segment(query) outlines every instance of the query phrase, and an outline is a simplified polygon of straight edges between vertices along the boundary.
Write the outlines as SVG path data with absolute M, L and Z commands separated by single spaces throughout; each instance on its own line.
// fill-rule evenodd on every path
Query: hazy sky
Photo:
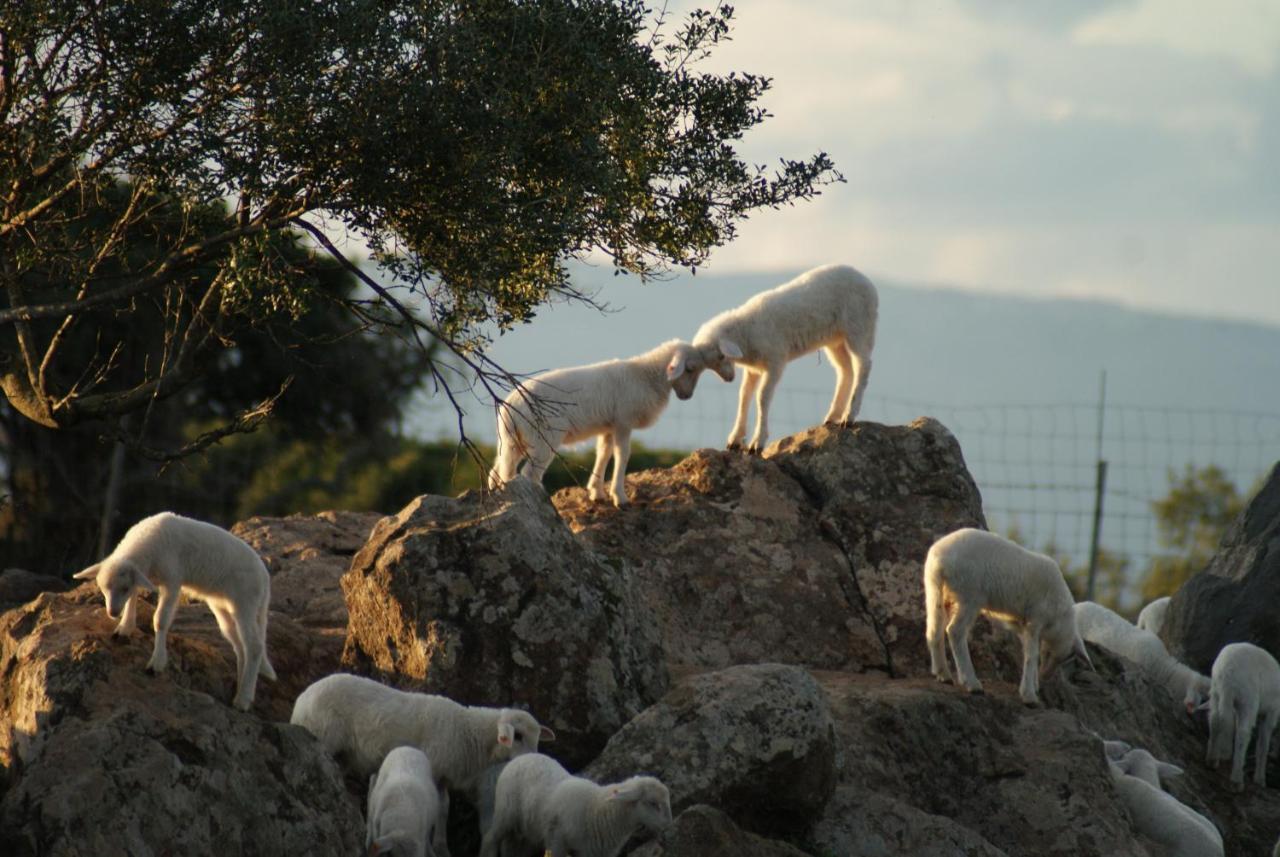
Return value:
M 755 163 L 827 150 L 848 180 L 812 202 L 758 215 L 742 227 L 739 240 L 714 252 L 709 271 L 806 267 L 828 261 L 848 261 L 871 275 L 1035 295 L 1087 296 L 1177 312 L 1280 322 L 1280 2 L 1272 0 L 1076 0 L 1050 3 L 1015 0 L 791 0 L 788 4 L 743 0 L 736 5 L 734 38 L 707 63 L 707 70 L 741 69 L 773 77 L 775 86 L 764 98 L 774 116 L 742 142 L 742 152 Z M 671 3 L 677 13 L 699 3 Z

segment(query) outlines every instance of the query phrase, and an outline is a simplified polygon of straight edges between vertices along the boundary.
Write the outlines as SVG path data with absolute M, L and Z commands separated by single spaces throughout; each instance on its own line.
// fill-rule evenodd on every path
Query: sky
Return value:
M 708 272 L 804 269 L 828 261 L 848 262 L 874 277 L 1037 296 L 1096 298 L 1151 310 L 1280 323 L 1280 2 L 1265 0 L 1077 0 L 1051 3 L 1011 0 L 794 0 L 785 4 L 744 0 L 735 5 L 733 37 L 703 65 L 707 71 L 745 70 L 774 78 L 763 104 L 774 115 L 742 141 L 740 151 L 750 162 L 769 164 L 826 150 L 847 179 L 811 202 L 757 214 L 741 227 L 738 240 L 713 252 Z M 700 3 L 670 3 L 675 16 Z

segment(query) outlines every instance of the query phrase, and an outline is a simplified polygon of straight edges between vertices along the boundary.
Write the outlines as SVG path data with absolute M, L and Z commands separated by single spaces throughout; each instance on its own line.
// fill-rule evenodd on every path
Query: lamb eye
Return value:
M 524 741 L 523 733 L 518 730 L 514 732 L 514 739 L 517 741 Z

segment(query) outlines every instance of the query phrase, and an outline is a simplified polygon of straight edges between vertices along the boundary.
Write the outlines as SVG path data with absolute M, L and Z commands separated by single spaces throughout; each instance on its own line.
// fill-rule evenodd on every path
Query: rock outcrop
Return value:
M 671 469 L 642 472 L 627 479 L 633 505 L 621 511 L 589 501 L 584 489 L 563 489 L 552 499 L 571 528 L 595 551 L 635 566 L 644 595 L 659 619 L 666 649 L 676 663 L 702 669 L 771 661 L 818 668 L 910 674 L 925 666 L 922 562 L 933 540 L 963 526 L 985 526 L 980 498 L 955 438 L 937 421 L 921 418 L 907 427 L 860 423 L 850 430 L 822 426 L 775 442 L 760 457 L 702 449 Z M 979 669 L 1017 670 L 1016 649 L 975 645 Z M 979 641 L 991 638 L 985 621 L 975 630 Z
M 673 824 L 658 838 L 631 851 L 632 857 L 803 857 L 807 853 L 784 842 L 770 840 L 741 830 L 727 815 L 711 806 L 699 804 L 690 807 L 676 817 Z
M 363 784 L 347 780 L 304 731 L 285 725 L 296 694 L 314 679 L 344 666 L 408 688 L 447 693 L 469 703 L 524 702 L 563 736 L 543 749 L 604 782 L 654 772 L 670 785 L 678 819 L 664 835 L 627 853 L 653 857 L 737 855 L 839 857 L 1039 857 L 1043 855 L 1158 857 L 1117 803 L 1097 737 L 1125 739 L 1187 770 L 1167 788 L 1222 829 L 1229 857 L 1268 854 L 1280 827 L 1280 790 L 1249 787 L 1239 796 L 1203 760 L 1206 734 L 1135 669 L 1096 647 L 1090 650 L 1097 672 L 1066 667 L 1042 684 L 1043 708 L 1017 701 L 1018 645 L 982 621 L 972 645 L 985 695 L 937 684 L 927 674 L 919 564 L 937 535 L 982 523 L 981 504 L 953 437 L 934 421 L 899 427 L 860 423 L 850 431 L 820 428 L 775 442 L 762 458 L 703 449 L 669 470 L 638 473 L 628 480 L 633 505 L 621 510 L 589 503 L 581 490 L 546 494 L 520 479 L 499 494 L 420 498 L 395 516 L 331 514 L 244 522 L 235 530 L 261 551 L 274 576 L 268 647 L 281 680 L 260 683 L 253 713 L 230 709 L 235 659 L 205 607 L 182 606 L 171 635 L 169 672 L 148 676 L 149 632 L 117 642 L 93 585 L 38 598 L 0 616 L 0 853 L 68 855 L 262 853 L 351 854 L 361 842 Z M 1239 631 L 1268 646 L 1280 528 L 1280 478 L 1275 476 L 1232 531 L 1206 580 L 1180 594 L 1189 639 Z M 460 811 L 450 815 L 455 857 L 474 857 L 476 826 Z
M 305 730 L 277 722 L 292 702 L 280 688 L 261 681 L 255 712 L 242 713 L 228 706 L 234 683 L 234 658 L 204 605 L 182 607 L 170 633 L 170 668 L 158 677 L 144 671 L 152 640 L 146 633 L 124 642 L 109 636 L 114 623 L 105 616 L 98 590 L 90 583 L 64 594 L 47 594 L 0 617 L 0 758 L 9 787 L 0 800 L 0 854 L 91 855 L 98 857 L 175 854 L 352 853 L 361 843 L 362 822 L 357 803 L 347 794 L 340 771 Z M 272 657 L 283 678 L 294 662 L 279 643 L 289 632 L 271 628 Z M 145 606 L 138 611 L 140 628 L 151 617 Z
M 613 733 L 667 691 L 668 673 L 655 619 L 638 592 L 636 575 L 626 563 L 605 561 L 582 546 L 562 523 L 541 487 L 517 479 L 495 496 L 470 492 L 457 499 L 429 496 L 419 497 L 396 516 L 381 520 L 342 580 L 351 619 L 342 662 L 349 668 L 415 690 L 446 695 L 467 704 L 523 705 L 557 732 L 556 755 L 575 767 L 586 762 L 602 748 Z
M 1280 659 L 1280 559 L 1280 463 L 1272 471 L 1261 489 L 1231 526 L 1207 568 L 1187 581 L 1173 596 L 1161 634 L 1173 655 L 1207 675 L 1218 652 L 1232 642 L 1249 642 L 1261 646 Z
M 615 782 L 639 772 L 659 777 L 670 789 L 673 813 L 703 802 L 721 808 L 741 826 L 761 833 L 801 832 L 820 816 L 835 786 L 838 750 L 834 723 L 821 687 L 804 669 L 781 665 L 767 664 L 733 667 L 690 677 L 615 734 L 601 755 L 586 769 L 585 775 L 598 782 Z

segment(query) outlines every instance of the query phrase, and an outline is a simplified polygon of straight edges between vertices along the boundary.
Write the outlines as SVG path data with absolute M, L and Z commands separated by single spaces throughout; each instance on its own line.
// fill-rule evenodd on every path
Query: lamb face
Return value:
M 494 750 L 493 761 L 506 761 L 526 753 L 536 752 L 540 741 L 547 742 L 554 741 L 555 737 L 553 730 L 539 724 L 534 717 L 526 712 L 516 709 L 503 709 L 499 717 L 497 729 L 497 745 Z
M 692 397 L 700 375 L 708 366 L 700 350 L 682 344 L 673 355 L 667 367 L 666 376 L 679 400 L 687 400 Z
M 138 589 L 154 589 L 153 585 L 138 568 L 136 564 L 127 559 L 113 561 L 109 559 L 73 575 L 74 579 L 94 579 L 99 589 L 103 593 L 106 613 L 112 619 L 119 619 L 129 600 Z

